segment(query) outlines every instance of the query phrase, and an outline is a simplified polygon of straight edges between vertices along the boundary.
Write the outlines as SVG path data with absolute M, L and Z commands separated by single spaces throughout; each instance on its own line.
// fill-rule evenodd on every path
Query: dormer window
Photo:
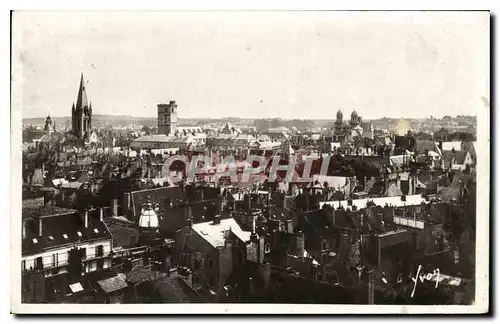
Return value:
M 80 237 L 82 237 L 82 233 L 79 231 L 77 231 L 77 235 Z
M 94 229 L 94 233 L 98 234 L 99 233 L 98 229 Z
M 64 234 L 62 235 L 64 239 L 68 239 L 68 238 L 67 234 Z
M 402 274 L 400 274 L 402 273 L 398 274 L 397 279 L 397 283 L 401 283 L 402 281 Z
M 35 238 L 32 239 L 33 243 L 37 244 L 38 242 L 39 241 Z

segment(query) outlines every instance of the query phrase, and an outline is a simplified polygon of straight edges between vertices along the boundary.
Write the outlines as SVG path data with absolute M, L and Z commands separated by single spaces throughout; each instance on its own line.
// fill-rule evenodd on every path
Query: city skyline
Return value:
M 15 57 L 13 64 L 20 74 L 13 73 L 13 82 L 22 89 L 23 118 L 70 115 L 71 105 L 76 99 L 80 74 L 85 76 L 89 98 L 93 105 L 95 114 L 155 118 L 157 104 L 174 100 L 179 103 L 179 118 L 221 118 L 225 117 L 303 119 L 334 119 L 337 111 L 341 109 L 346 117 L 354 109 L 367 120 L 385 117 L 424 118 L 474 114 L 483 104 L 481 98 L 488 98 L 488 76 L 483 46 L 487 46 L 487 28 L 483 20 L 457 15 L 452 18 L 437 13 L 424 16 L 416 12 L 391 20 L 380 13 L 305 12 L 300 13 L 266 12 L 262 13 L 242 12 L 226 15 L 222 12 L 187 13 L 169 12 L 132 14 L 128 13 L 64 13 L 54 12 L 32 13 L 15 13 L 13 33 L 22 34 L 23 48 Z

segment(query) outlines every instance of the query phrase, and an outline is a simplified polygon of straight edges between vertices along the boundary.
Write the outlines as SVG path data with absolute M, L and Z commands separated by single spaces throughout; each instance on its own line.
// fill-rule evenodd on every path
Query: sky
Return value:
M 354 109 L 365 119 L 388 117 L 436 117 L 475 114 L 489 96 L 489 14 L 485 12 L 182 12 L 27 12 L 14 12 L 12 78 L 13 96 L 22 107 L 23 117 L 70 116 L 72 103 L 76 101 L 81 72 L 86 80 L 87 93 L 95 114 L 127 115 L 141 117 L 157 117 L 157 104 L 176 100 L 179 118 L 222 117 L 266 118 L 334 119 L 339 108 L 347 118 Z

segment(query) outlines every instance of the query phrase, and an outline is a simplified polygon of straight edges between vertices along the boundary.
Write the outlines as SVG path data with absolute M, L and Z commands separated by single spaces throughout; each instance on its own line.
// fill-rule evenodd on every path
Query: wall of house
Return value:
M 219 253 L 211 244 L 202 238 L 190 227 L 185 227 L 177 232 L 176 238 L 177 258 L 178 264 L 192 270 L 193 272 L 193 286 L 203 285 L 218 286 L 218 281 L 217 272 L 220 268 L 219 261 Z M 210 268 L 210 260 L 214 260 L 214 268 Z
M 218 250 L 218 261 L 216 265 L 217 275 L 217 280 L 215 288 L 218 290 L 224 285 L 226 281 L 232 273 L 233 271 L 234 260 L 233 259 L 233 242 L 227 242 L 224 248 Z
M 95 242 L 78 243 L 73 246 L 67 246 L 49 250 L 33 255 L 27 255 L 22 257 L 22 270 L 28 270 L 31 268 L 35 269 L 37 258 L 42 258 L 43 266 L 44 270 L 52 270 L 61 267 L 59 270 L 47 271 L 46 276 L 51 276 L 66 272 L 66 268 L 68 260 L 68 252 L 75 247 L 80 248 L 85 248 L 87 257 L 83 262 L 86 262 L 85 266 L 86 272 L 89 272 L 97 270 L 97 261 L 92 261 L 96 256 L 96 252 L 97 246 L 102 245 L 103 247 L 103 257 L 110 257 L 112 245 L 111 240 L 100 240 Z M 111 259 L 104 261 L 104 268 L 108 268 L 111 267 Z

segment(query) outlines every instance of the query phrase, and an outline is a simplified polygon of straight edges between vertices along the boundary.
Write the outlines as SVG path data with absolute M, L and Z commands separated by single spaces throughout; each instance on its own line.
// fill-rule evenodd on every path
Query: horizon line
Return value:
M 217 117 L 206 117 L 202 116 L 198 117 L 186 117 L 178 116 L 179 119 L 206 119 L 210 120 L 227 119 L 256 120 L 270 120 L 274 119 L 287 120 L 319 120 L 323 121 L 330 120 L 335 121 L 335 118 L 294 118 L 272 117 L 239 117 L 235 116 Z M 477 117 L 477 114 L 457 115 L 453 116 L 444 114 L 442 117 L 437 117 L 429 115 L 425 117 L 407 116 L 390 117 L 388 116 L 368 118 L 362 118 L 368 121 L 372 120 L 389 119 L 430 119 L 432 116 L 432 119 L 441 119 L 447 116 L 452 118 L 456 118 L 460 116 L 471 117 Z M 129 118 L 152 119 L 157 119 L 157 116 L 138 116 L 118 114 L 93 114 L 93 116 L 125 117 Z M 70 115 L 59 116 L 61 115 L 49 115 L 45 116 L 22 117 L 23 120 L 30 119 L 34 119 L 45 118 L 49 116 L 52 118 L 71 118 Z M 349 118 L 344 118 L 343 121 L 349 121 Z

